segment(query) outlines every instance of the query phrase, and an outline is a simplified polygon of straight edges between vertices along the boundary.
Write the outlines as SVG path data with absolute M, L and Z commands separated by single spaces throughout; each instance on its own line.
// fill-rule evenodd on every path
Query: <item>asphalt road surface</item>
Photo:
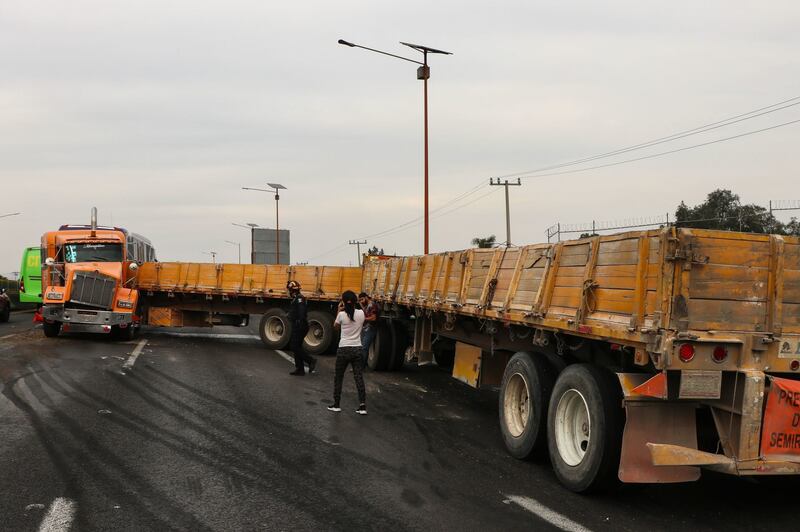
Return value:
M 409 367 L 398 373 L 367 373 L 368 416 L 354 414 L 357 401 L 351 375 L 346 376 L 341 414 L 325 410 L 332 393 L 333 357 L 321 357 L 317 374 L 300 378 L 288 376 L 292 366 L 284 353 L 266 350 L 249 329 L 146 331 L 130 343 L 89 336 L 71 336 L 47 339 L 29 323 L 31 314 L 14 314 L 10 324 L 0 324 L 0 530 L 520 530 L 726 530 L 797 530 L 797 478 L 753 480 L 706 474 L 699 483 L 655 486 L 625 486 L 601 496 L 577 496 L 560 487 L 547 463 L 520 462 L 505 454 L 496 419 L 496 392 L 475 391 L 455 381 L 440 369 Z

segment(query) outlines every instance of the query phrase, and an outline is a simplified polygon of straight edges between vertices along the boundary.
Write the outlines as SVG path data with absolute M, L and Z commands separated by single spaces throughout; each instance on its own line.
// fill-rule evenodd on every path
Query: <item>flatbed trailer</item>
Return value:
M 259 331 L 262 340 L 269 348 L 282 349 L 288 345 L 292 326 L 286 313 L 291 299 L 286 289 L 287 281 L 294 280 L 301 284 L 303 296 L 307 297 L 309 329 L 303 345 L 310 354 L 319 354 L 327 351 L 335 339 L 335 332 L 332 325 L 336 308 L 342 292 L 346 290 L 359 291 L 362 269 L 357 267 L 218 264 L 167 262 L 148 262 L 141 265 L 134 284 L 139 291 L 142 310 L 142 322 L 151 326 L 178 327 L 185 326 L 246 325 L 250 314 L 262 314 Z
M 684 482 L 698 479 L 702 468 L 738 475 L 799 474 L 800 466 L 800 238 L 671 227 L 546 244 L 470 250 L 365 261 L 361 287 L 383 306 L 382 318 L 368 362 L 373 369 L 398 369 L 406 358 L 452 366 L 453 376 L 474 387 L 499 387 L 499 421 L 505 445 L 513 457 L 526 458 L 548 454 L 560 482 L 576 492 L 587 492 L 615 482 Z

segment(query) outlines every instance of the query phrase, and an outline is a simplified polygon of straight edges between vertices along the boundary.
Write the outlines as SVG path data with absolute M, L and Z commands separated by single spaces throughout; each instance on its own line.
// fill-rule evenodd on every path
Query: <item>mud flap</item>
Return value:
M 691 466 L 654 465 L 648 443 L 670 444 L 697 450 L 697 440 L 695 414 L 695 405 L 688 404 L 642 401 L 626 401 L 626 422 L 623 437 L 622 450 L 618 474 L 620 480 L 627 483 L 671 483 L 695 481 L 700 477 L 700 468 Z

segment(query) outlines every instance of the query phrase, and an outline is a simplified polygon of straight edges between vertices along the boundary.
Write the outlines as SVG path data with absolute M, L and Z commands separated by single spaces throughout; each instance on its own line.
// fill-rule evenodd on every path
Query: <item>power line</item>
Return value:
M 698 144 L 658 153 L 640 157 L 599 165 L 573 170 L 532 175 L 521 176 L 520 179 L 547 177 L 582 172 L 624 164 L 644 160 L 655 158 L 676 153 L 735 139 L 767 131 L 790 125 L 800 122 L 800 119 L 795 120 L 748 132 Z
M 499 178 L 509 178 L 542 172 L 579 164 L 613 156 L 664 143 L 713 130 L 795 106 L 800 104 L 800 96 L 787 100 L 718 121 L 675 133 L 670 135 L 596 155 L 532 170 L 504 175 Z

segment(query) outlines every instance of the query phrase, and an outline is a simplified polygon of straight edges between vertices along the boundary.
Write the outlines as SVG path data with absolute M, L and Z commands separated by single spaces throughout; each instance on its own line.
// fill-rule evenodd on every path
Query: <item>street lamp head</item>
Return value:
M 269 186 L 277 190 L 285 190 L 286 188 L 286 187 L 280 184 L 272 183 L 267 183 L 268 185 Z
M 252 227 L 250 228 L 254 228 L 259 227 L 259 225 L 254 223 L 246 223 L 246 225 Z
M 344 39 L 339 39 L 338 42 L 338 44 L 344 45 L 350 47 L 355 47 L 356 45 L 347 41 L 343 40 Z

